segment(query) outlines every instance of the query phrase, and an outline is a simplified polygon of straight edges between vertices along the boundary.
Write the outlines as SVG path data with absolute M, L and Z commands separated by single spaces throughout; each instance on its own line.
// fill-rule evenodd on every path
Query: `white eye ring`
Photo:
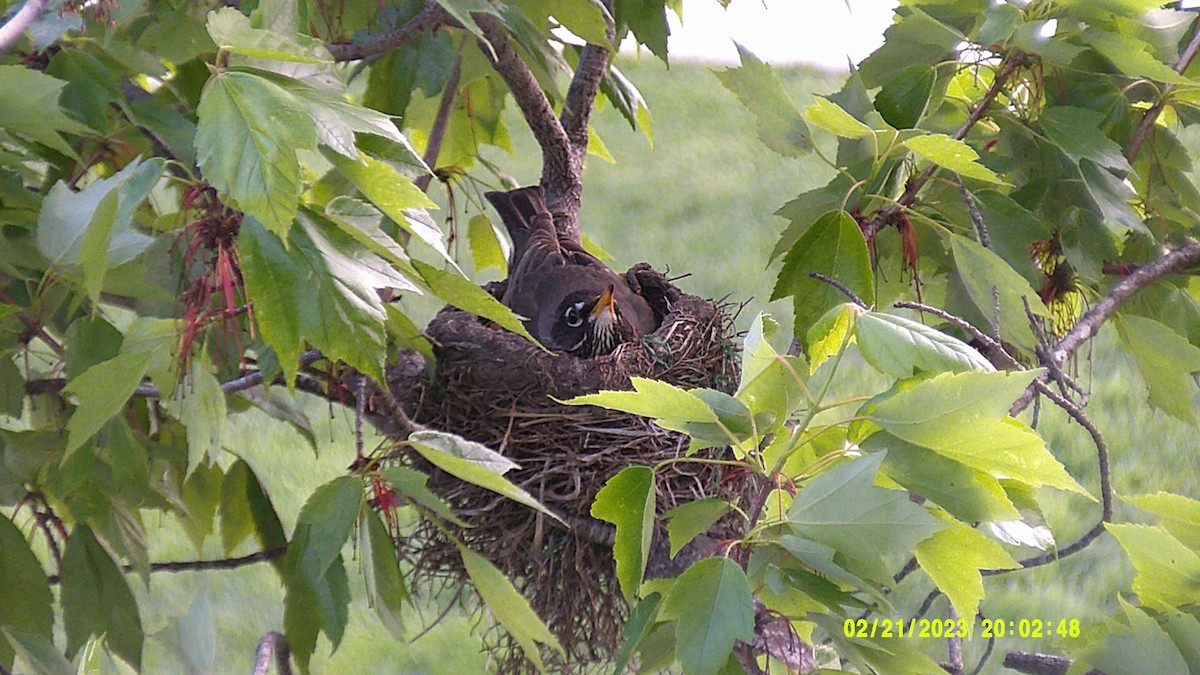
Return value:
M 582 307 L 582 303 L 576 303 L 569 306 L 565 311 L 563 316 L 567 326 L 573 328 L 581 326 L 583 322 L 583 319 L 580 313 Z

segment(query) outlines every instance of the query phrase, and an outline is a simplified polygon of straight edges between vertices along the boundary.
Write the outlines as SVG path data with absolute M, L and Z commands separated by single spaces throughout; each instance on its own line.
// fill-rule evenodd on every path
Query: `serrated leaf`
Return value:
M 294 95 L 312 117 L 316 126 L 318 142 L 342 156 L 358 162 L 363 157 L 356 146 L 355 133 L 371 134 L 385 138 L 408 150 L 417 161 L 423 163 L 407 139 L 388 116 L 372 109 L 350 103 L 340 97 L 314 88 L 291 78 L 279 78 L 278 83 Z
M 195 138 L 198 163 L 205 178 L 222 193 L 232 206 L 258 219 L 273 232 L 285 239 L 297 210 L 302 184 L 296 149 L 314 149 L 318 140 L 314 121 L 302 104 L 289 92 L 267 79 L 247 72 L 225 71 L 214 76 L 204 88 L 197 110 L 198 123 Z
M 409 444 L 426 459 L 442 470 L 459 479 L 491 491 L 536 510 L 562 522 L 561 518 L 543 505 L 525 490 L 513 484 L 496 471 L 496 467 L 504 465 L 497 463 L 498 453 L 489 450 L 490 456 L 486 458 L 470 459 L 450 453 L 441 448 L 409 438 Z
M 633 34 L 637 42 L 649 48 L 651 52 L 665 63 L 668 62 L 668 47 L 667 38 L 669 30 L 666 18 L 666 9 L 664 0 L 614 0 L 613 4 L 615 20 L 618 27 L 627 27 Z
M 811 480 L 798 492 L 787 514 L 788 523 L 794 532 L 802 537 L 827 545 L 853 562 L 846 566 L 852 571 L 878 581 L 890 579 L 890 573 L 883 557 L 885 552 L 910 551 L 917 543 L 947 526 L 922 508 L 912 503 L 905 492 L 875 487 L 874 478 L 884 458 L 884 453 L 878 453 L 840 464 Z
M 743 46 L 735 43 L 739 53 L 741 66 L 714 72 L 723 85 L 737 96 L 744 106 L 755 115 L 757 122 L 757 132 L 760 139 L 768 148 L 784 156 L 797 157 L 808 154 L 813 148 L 811 135 L 799 111 L 782 86 L 773 68 L 761 60 Z
M 809 358 L 809 375 L 814 374 L 821 365 L 838 353 L 854 339 L 852 331 L 857 318 L 864 310 L 852 303 L 844 303 L 829 310 L 810 326 L 805 336 Z
M 1083 32 L 1083 37 L 1095 50 L 1108 59 L 1124 74 L 1137 78 L 1145 78 L 1169 84 L 1190 86 L 1194 83 L 1154 57 L 1150 45 L 1127 33 L 1115 33 L 1092 27 Z
M 486 0 L 446 0 L 439 3 L 443 8 L 478 39 L 491 56 L 495 57 L 490 44 L 484 36 L 482 30 L 474 20 L 473 14 L 480 13 L 496 15 L 498 13 L 496 7 Z
M 0 578 L 5 580 L 0 586 L 0 626 L 26 633 L 48 640 L 53 640 L 54 612 L 52 606 L 53 599 L 43 568 L 22 533 L 8 517 L 0 515 Z M 0 666 L 11 670 L 13 663 L 15 646 L 0 641 Z
M 222 483 L 220 503 L 222 545 L 227 555 L 252 533 L 265 550 L 271 550 L 286 544 L 286 537 L 275 509 L 253 470 L 245 460 L 238 459 L 228 470 Z M 279 568 L 282 563 L 275 563 Z
M 690 392 L 664 382 L 634 376 L 631 380 L 635 391 L 602 391 L 595 394 L 583 395 L 561 402 L 568 405 L 592 405 L 657 419 L 667 419 L 679 421 L 716 423 L 719 419 L 710 407 Z
M 454 434 L 430 430 L 423 430 L 411 433 L 409 440 L 418 442 L 441 453 L 467 460 L 480 466 L 495 474 L 502 475 L 520 466 L 508 458 L 482 444 L 466 439 Z
M 1188 547 L 1200 551 L 1200 501 L 1185 496 L 1163 492 L 1127 497 L 1122 497 L 1122 500 L 1138 508 L 1154 514 L 1158 519 L 1161 525 Z
M 248 294 L 255 302 L 255 318 L 266 343 L 277 353 L 287 381 L 293 382 L 298 368 L 298 361 L 306 342 L 321 350 L 328 358 L 342 360 L 376 378 L 382 378 L 382 361 L 386 352 L 385 311 L 376 289 L 383 288 L 413 289 L 413 284 L 368 249 L 319 216 L 303 210 L 287 235 L 288 247 L 253 218 L 245 218 L 239 236 L 242 266 Z
M 881 430 L 861 443 L 862 449 L 871 452 L 888 451 L 881 470 L 883 474 L 911 492 L 930 500 L 961 520 L 967 522 L 981 522 L 1014 520 L 1020 518 L 1020 513 L 1010 500 L 1000 482 L 992 476 L 928 449 L 909 443 Z
M 842 138 L 863 138 L 875 134 L 870 127 L 858 120 L 835 103 L 823 97 L 818 96 L 813 104 L 808 107 L 804 113 L 805 120 Z
M 857 344 L 867 362 L 880 371 L 897 378 L 908 378 L 917 369 L 934 374 L 942 372 L 958 372 L 974 370 L 990 372 L 996 368 L 977 351 L 960 340 L 917 322 L 903 317 L 866 311 L 858 317 L 854 327 Z
M 839 289 L 809 276 L 810 272 L 817 272 L 840 282 L 856 293 L 869 307 L 874 301 L 874 283 L 869 254 L 862 232 L 857 223 L 849 214 L 842 211 L 832 211 L 823 215 L 807 229 L 787 253 L 771 296 L 772 300 L 792 296 L 794 305 L 796 335 L 806 335 L 810 325 L 830 309 L 845 302 L 847 298 Z
M 611 523 L 616 529 L 613 551 L 619 585 L 627 602 L 632 602 L 639 590 L 648 560 L 654 529 L 655 507 L 655 489 L 654 472 L 649 467 L 633 466 L 625 468 L 608 480 L 597 494 L 590 510 L 592 517 Z
M 1062 465 L 1045 447 L 1044 441 L 1025 424 L 1007 416 L 1007 410 L 1040 371 L 988 373 L 972 371 L 958 374 L 944 373 L 877 403 L 867 414 L 868 418 L 893 435 L 931 450 L 995 477 L 1007 477 L 1035 486 L 1048 485 L 1090 496 L 1066 471 Z
M 608 68 L 600 84 L 600 91 L 617 109 L 628 122 L 631 128 L 635 130 L 640 126 L 644 135 L 653 147 L 652 123 L 649 109 L 647 103 L 638 89 L 618 68 L 610 63 Z
M 758 315 L 743 341 L 741 382 L 736 395 L 754 415 L 766 412 L 773 416 L 773 424 L 780 425 L 788 418 L 804 398 L 806 385 L 803 379 L 805 368 L 802 358 L 779 355 L 767 340 L 765 322 L 775 323 L 770 317 Z M 759 433 L 765 433 L 765 429 L 759 429 Z
M 1041 316 L 1050 316 L 1049 311 L 1028 281 L 999 256 L 974 241 L 958 235 L 950 235 L 950 241 L 956 270 L 972 302 L 989 324 L 993 319 L 996 293 L 999 297 L 999 326 L 1001 337 L 1031 351 L 1036 344 L 1024 307 L 1026 300 L 1034 314 Z
M 487 269 L 492 268 L 502 271 L 506 270 L 507 260 L 491 220 L 483 213 L 474 215 L 468 222 L 468 239 L 476 271 L 481 272 Z
M 834 560 L 839 555 L 835 549 L 820 543 L 791 534 L 783 534 L 776 542 L 796 560 L 815 573 L 816 578 L 830 584 L 820 593 L 813 594 L 813 598 L 829 607 L 836 607 L 844 605 L 857 606 L 852 602 L 845 602 L 850 598 L 840 595 L 840 588 L 848 588 L 866 592 L 877 602 L 877 606 L 885 609 L 891 607 L 891 602 L 884 592 L 881 584 L 866 580 L 848 571 Z M 806 592 L 814 589 L 810 582 L 816 580 L 809 577 L 807 572 L 801 572 L 793 563 L 786 566 L 792 581 L 797 582 L 797 589 Z
M 77 397 L 77 406 L 67 425 L 68 437 L 64 460 L 93 436 L 111 419 L 120 412 L 141 382 L 150 365 L 152 353 L 136 352 L 120 355 L 93 367 L 69 382 L 63 391 Z
M 1017 569 L 1021 565 L 1009 555 L 1000 544 L 986 537 L 978 531 L 962 524 L 954 524 L 916 545 L 915 556 L 918 562 L 942 592 L 946 594 L 960 617 L 975 616 L 984 593 L 983 582 L 980 570 Z
M 686 503 L 671 509 L 663 514 L 662 518 L 665 522 L 670 544 L 670 555 L 673 559 L 679 551 L 698 535 L 708 531 L 713 524 L 732 509 L 730 503 L 723 499 L 707 498 Z
M 979 156 L 977 152 L 964 142 L 943 134 L 930 134 L 911 138 L 904 142 L 904 146 L 918 155 L 937 165 L 966 177 L 993 183 L 1004 184 L 1003 180 L 989 169 L 978 162 Z
M 560 23 L 574 34 L 589 43 L 603 46 L 612 44 L 606 33 L 607 27 L 613 20 L 608 11 L 602 4 L 593 0 L 559 0 L 553 3 L 546 3 L 539 0 L 515 0 L 514 4 L 520 7 L 533 18 L 544 18 L 548 15 L 553 15 Z
M 64 551 L 62 567 L 61 598 L 68 656 L 73 656 L 92 636 L 104 634 L 113 651 L 136 668 L 140 668 L 144 637 L 136 601 L 121 570 L 86 525 L 77 524 L 69 537 Z
M 435 295 L 453 306 L 494 322 L 504 328 L 538 344 L 514 313 L 488 293 L 459 274 L 435 268 L 415 259 L 413 265 Z
M 345 196 L 337 196 L 325 206 L 324 215 L 344 232 L 363 245 L 392 264 L 406 276 L 415 281 L 420 281 L 420 276 L 413 267 L 405 249 L 382 228 L 383 214 L 371 204 Z M 420 289 L 414 287 L 406 290 L 420 294 Z
M 201 552 L 203 543 L 213 529 L 214 516 L 220 503 L 224 475 L 219 466 L 205 462 L 190 469 L 190 474 L 182 487 L 181 496 L 187 509 L 186 518 L 183 519 L 183 526 L 197 553 Z
M 1107 523 L 1105 527 L 1117 540 L 1131 560 L 1136 572 L 1132 586 L 1142 605 L 1163 610 L 1182 607 L 1195 607 L 1200 597 L 1200 555 L 1188 548 L 1166 529 L 1158 526 Z
M 61 133 L 84 134 L 90 131 L 86 126 L 68 117 L 58 105 L 63 90 L 67 83 L 23 65 L 0 65 L 0 108 L 5 112 L 3 125 L 6 129 L 52 148 L 70 157 L 75 157 L 74 149 L 62 138 Z
M 279 61 L 316 64 L 329 63 L 333 60 L 323 42 L 314 38 L 297 33 L 286 34 L 252 27 L 250 19 L 235 8 L 225 7 L 208 14 L 206 28 L 213 41 L 220 49 L 247 57 Z
M 187 430 L 188 452 L 188 470 L 190 471 L 201 463 L 215 458 L 222 448 L 223 428 L 227 414 L 225 396 L 218 381 L 201 360 L 197 359 L 193 363 L 184 394 L 177 404 L 177 415 Z
M 1170 328 L 1156 321 L 1135 315 L 1120 315 L 1115 322 L 1121 340 L 1125 347 L 1133 356 L 1138 369 L 1148 386 L 1150 405 L 1189 424 L 1196 425 L 1200 421 L 1191 402 L 1196 386 L 1191 374 L 1200 370 L 1200 350 Z
M 1130 203 L 1139 197 L 1124 180 L 1114 175 L 1109 171 L 1088 160 L 1079 162 L 1079 168 L 1084 187 L 1095 203 L 1096 207 L 1103 219 L 1105 227 L 1117 238 L 1124 239 L 1130 231 L 1148 236 L 1152 234 L 1143 219 Z
M 754 619 L 753 601 L 748 581 L 741 567 L 731 559 L 721 556 L 702 560 L 694 564 L 679 576 L 663 603 L 661 619 L 676 619 L 676 655 L 688 674 L 717 674 L 728 662 L 736 641 L 749 642 L 753 639 Z
M 913 129 L 925 116 L 937 77 L 936 69 L 927 65 L 915 65 L 904 69 L 884 85 L 875 98 L 874 107 L 888 124 L 897 129 Z
M 1107 675 L 1141 675 L 1145 673 L 1189 673 L 1188 664 L 1158 622 L 1147 613 L 1122 601 L 1122 605 L 1128 625 L 1109 619 L 1106 623 L 1107 632 L 1086 646 L 1070 672 L 1089 673 L 1089 667 L 1100 666 Z
M 372 508 L 363 513 L 365 522 L 359 525 L 359 549 L 362 553 L 362 567 L 368 602 L 375 610 L 381 620 L 398 639 L 403 635 L 403 624 L 401 614 L 404 604 L 411 601 L 398 562 L 395 543 L 390 536 L 380 516 Z
M 352 476 L 341 476 L 317 488 L 301 508 L 287 553 L 286 567 L 303 573 L 308 580 L 314 583 L 323 578 L 340 554 L 356 523 L 363 505 L 363 485 L 359 478 Z
M 1038 118 L 1043 133 L 1065 154 L 1077 163 L 1082 159 L 1087 159 L 1100 166 L 1126 172 L 1132 170 L 1120 146 L 1114 141 L 1101 132 L 1100 127 L 1104 120 L 1104 115 L 1095 110 L 1070 106 L 1057 106 L 1044 109 Z
M 0 637 L 6 638 L 6 643 L 1 646 L 12 654 L 19 656 L 25 664 L 41 675 L 77 675 L 77 671 L 64 657 L 51 638 L 35 633 L 28 632 L 9 625 L 0 626 Z M 9 656 L 8 667 L 13 664 Z
M 489 561 L 470 549 L 460 544 L 459 549 L 466 570 L 480 595 L 494 616 L 521 647 L 527 657 L 540 671 L 545 669 L 539 653 L 538 643 L 550 646 L 561 654 L 563 650 L 558 641 L 502 572 Z

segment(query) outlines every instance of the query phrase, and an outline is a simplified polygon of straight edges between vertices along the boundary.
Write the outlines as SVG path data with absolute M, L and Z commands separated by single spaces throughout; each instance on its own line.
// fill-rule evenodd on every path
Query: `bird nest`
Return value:
M 653 378 L 687 388 L 706 387 L 732 392 L 739 376 L 731 307 L 681 293 L 665 277 L 643 264 L 631 269 L 661 324 L 655 332 L 595 360 L 547 353 L 515 334 L 497 328 L 466 312 L 445 308 L 426 329 L 437 355 L 436 372 L 424 385 L 409 414 L 422 425 L 452 432 L 495 449 L 521 466 L 505 476 L 563 519 L 570 529 L 534 510 L 445 474 L 413 454 L 404 459 L 430 475 L 428 486 L 473 527 L 452 529 L 454 535 L 504 571 L 555 635 L 568 656 L 564 664 L 551 654 L 557 671 L 613 659 L 628 610 L 618 587 L 612 553 L 613 530 L 589 515 L 596 494 L 612 476 L 630 465 L 652 465 L 686 454 L 688 437 L 662 429 L 643 417 L 589 406 L 565 406 L 554 401 L 603 390 L 631 389 L 631 377 Z M 400 540 L 401 549 L 413 561 L 416 582 L 459 588 L 468 579 L 455 543 L 430 523 L 422 522 Z M 686 501 L 713 496 L 725 489 L 719 465 L 676 462 L 658 473 L 656 488 L 659 513 Z M 505 673 L 529 668 L 518 648 L 498 650 L 496 667 Z M 503 291 L 503 281 L 487 289 L 498 297 Z M 493 637 L 514 647 L 500 631 Z

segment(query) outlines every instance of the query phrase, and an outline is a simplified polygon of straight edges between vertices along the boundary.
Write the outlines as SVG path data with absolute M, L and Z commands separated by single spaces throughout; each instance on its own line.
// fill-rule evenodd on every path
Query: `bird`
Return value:
M 540 186 L 530 186 L 506 192 L 489 192 L 484 195 L 496 209 L 512 240 L 507 286 L 501 302 L 526 319 L 523 323 L 532 336 L 549 349 L 591 359 L 611 353 L 620 343 L 634 340 L 653 331 L 657 327 L 654 314 L 646 300 L 631 289 L 625 279 L 575 242 L 558 236 Z

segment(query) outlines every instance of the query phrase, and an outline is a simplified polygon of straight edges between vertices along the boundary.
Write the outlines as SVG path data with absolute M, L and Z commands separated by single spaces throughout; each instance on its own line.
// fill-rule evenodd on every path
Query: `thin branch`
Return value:
M 31 333 L 39 337 L 57 356 L 61 357 L 65 354 L 64 346 L 59 342 L 47 332 L 42 324 L 34 318 L 23 312 L 17 312 L 15 315 L 27 328 Z M 0 290 L 0 302 L 15 306 L 16 304 L 8 294 Z
M 361 59 L 384 53 L 417 39 L 433 28 L 440 25 L 453 25 L 458 23 L 448 12 L 435 2 L 427 2 L 425 8 L 406 23 L 393 30 L 359 43 L 338 43 L 328 45 L 328 50 L 336 61 L 347 61 Z
M 971 220 L 976 229 L 980 244 L 986 248 L 991 248 L 991 244 L 990 235 L 976 201 L 974 197 L 966 187 L 959 174 L 953 174 L 952 178 L 953 182 L 957 185 L 961 193 L 969 214 Z
M 278 675 L 291 675 L 290 648 L 287 640 L 283 635 L 275 631 L 271 631 L 264 635 L 259 642 L 256 651 L 256 659 L 252 675 L 266 675 L 269 669 L 272 656 L 275 656 Z
M 187 561 L 152 563 L 150 567 L 150 572 L 178 572 L 220 570 L 233 569 L 266 561 L 272 561 L 282 557 L 287 552 L 287 545 L 266 550 L 235 558 L 212 560 Z M 60 583 L 61 579 L 59 575 L 49 575 L 46 580 L 52 585 Z M 134 572 L 135 568 L 131 565 L 123 565 L 121 569 L 125 573 Z
M 1047 361 L 1059 367 L 1085 342 L 1098 333 L 1100 327 L 1127 299 L 1156 280 L 1200 261 L 1200 242 L 1192 242 L 1161 256 L 1155 260 L 1142 266 L 1113 286 L 1111 290 L 1075 323 L 1068 333 L 1047 353 Z M 1010 409 L 1010 414 L 1014 416 L 1028 406 L 1037 390 L 1032 384 Z M 1038 377 L 1043 382 L 1047 379 L 1048 373 Z
M 851 289 L 841 282 L 816 271 L 809 271 L 808 275 L 809 277 L 823 282 L 832 286 L 840 291 L 844 294 L 855 304 L 863 309 L 869 309 L 865 302 Z
M 423 161 L 431 169 L 435 169 L 437 160 L 439 156 L 457 95 L 461 77 L 462 56 L 461 51 L 456 57 L 450 74 L 444 86 L 441 100 L 430 132 L 429 139 Z M 431 173 L 420 176 L 415 182 L 416 186 L 426 193 L 434 175 Z
M 1062 675 L 1068 672 L 1073 662 L 1066 658 L 1052 655 L 1014 651 L 1007 654 L 1003 663 L 1004 668 L 1031 675 Z M 1086 675 L 1096 675 L 1101 671 L 1091 670 Z
M 18 12 L 6 23 L 0 27 L 0 53 L 7 51 L 30 25 L 41 15 L 46 4 L 46 0 L 27 0 Z
M 956 141 L 964 139 L 973 127 L 986 115 L 995 99 L 1008 83 L 1010 79 L 1027 61 L 1025 54 L 1019 51 L 1014 51 L 1007 56 L 1003 66 L 988 90 L 953 137 Z M 897 215 L 914 203 L 920 191 L 938 169 L 938 165 L 931 165 L 918 176 L 910 180 L 904 193 L 893 205 L 876 213 L 862 228 L 865 237 L 869 239 L 880 230 L 890 224 Z
M 1165 106 L 1168 98 L 1175 88 L 1174 84 L 1166 84 L 1163 88 L 1159 98 L 1153 106 L 1146 111 L 1130 139 L 1126 157 L 1132 164 Z M 1194 59 L 1200 49 L 1200 29 L 1198 29 L 1185 49 L 1175 69 L 1177 73 L 1182 74 Z

